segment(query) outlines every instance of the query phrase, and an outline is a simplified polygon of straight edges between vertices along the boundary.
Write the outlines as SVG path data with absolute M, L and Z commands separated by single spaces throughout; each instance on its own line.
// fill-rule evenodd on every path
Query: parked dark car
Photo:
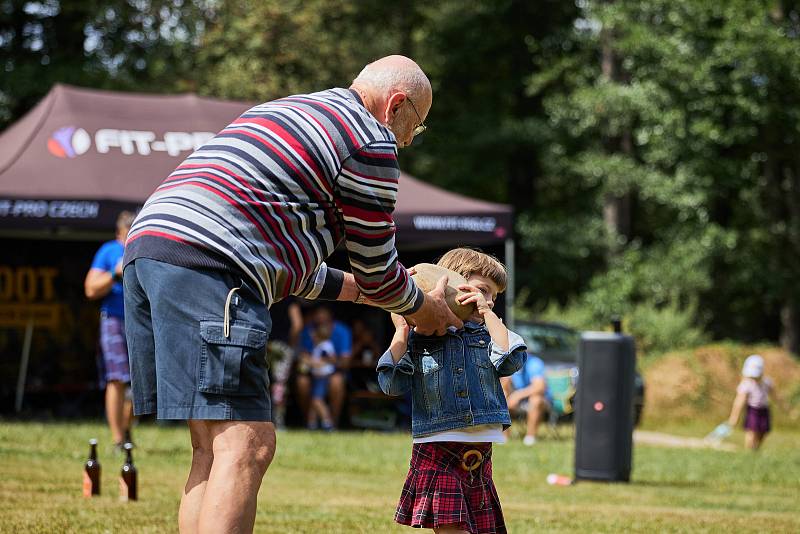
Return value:
M 536 355 L 544 361 L 546 374 L 553 373 L 561 373 L 567 369 L 573 388 L 577 386 L 577 382 L 579 378 L 578 365 L 578 347 L 581 333 L 563 324 L 538 321 L 516 320 L 514 330 L 525 340 L 529 353 Z M 637 370 L 635 374 L 634 407 L 634 425 L 638 424 L 643 409 L 645 384 L 641 375 Z

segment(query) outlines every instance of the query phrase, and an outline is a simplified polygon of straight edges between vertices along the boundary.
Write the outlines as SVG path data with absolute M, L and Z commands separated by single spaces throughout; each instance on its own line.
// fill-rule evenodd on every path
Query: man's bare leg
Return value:
M 108 382 L 106 386 L 105 399 L 105 404 L 106 414 L 111 432 L 113 442 L 116 444 L 124 441 L 124 434 L 127 427 L 125 426 L 125 417 L 123 411 L 125 400 L 125 395 L 126 383 L 114 380 Z
M 527 417 L 527 422 L 526 437 L 529 436 L 535 439 L 538 433 L 538 428 L 541 422 L 544 411 L 545 405 L 544 397 L 540 394 L 534 394 L 529 397 L 529 403 Z
M 189 420 L 188 425 L 190 430 L 192 450 L 192 462 L 190 470 L 181 500 L 179 511 L 179 531 L 184 534 L 195 533 L 199 531 L 198 522 L 202 501 L 213 461 L 212 438 L 206 421 L 198 420 Z
M 198 521 L 198 532 L 211 534 L 224 533 L 252 533 L 256 511 L 257 496 L 264 475 L 274 455 L 276 442 L 274 425 L 270 422 L 236 421 L 205 421 L 212 439 L 213 460 L 203 495 Z
M 123 428 L 125 432 L 125 439 L 128 440 L 130 436 L 131 430 L 135 419 L 133 411 L 133 403 L 130 398 L 130 384 L 126 384 L 125 393 L 125 399 L 123 405 Z
M 501 377 L 500 380 L 503 391 L 507 400 L 514 389 L 513 385 L 513 381 L 511 377 Z
M 337 372 L 330 376 L 329 388 L 330 414 L 334 426 L 338 427 L 340 424 L 340 418 L 343 407 L 346 394 L 346 382 L 344 374 L 341 372 Z
M 304 420 L 308 420 L 309 416 L 311 392 L 311 380 L 309 376 L 301 374 L 297 376 L 295 384 L 296 384 L 296 397 Z

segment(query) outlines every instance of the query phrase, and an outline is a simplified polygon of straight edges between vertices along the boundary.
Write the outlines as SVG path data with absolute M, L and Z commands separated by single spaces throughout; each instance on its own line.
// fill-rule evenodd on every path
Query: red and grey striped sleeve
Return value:
M 353 274 L 360 290 L 370 300 L 387 311 L 406 314 L 413 313 L 423 304 L 424 296 L 398 260 L 395 244 L 395 227 L 392 216 L 396 202 L 399 174 L 395 143 L 388 141 L 375 141 L 354 150 L 344 162 L 335 183 L 337 203 L 344 222 L 346 245 Z
M 141 256 L 194 269 L 226 270 L 254 280 L 265 303 L 272 303 L 293 294 L 313 299 L 335 299 L 341 291 L 344 273 L 323 263 L 345 239 L 352 269 L 360 290 L 386 310 L 411 314 L 425 299 L 396 258 L 393 217 L 399 173 L 394 138 L 390 130 L 378 122 L 348 89 L 333 89 L 307 95 L 297 95 L 254 106 L 190 155 L 147 200 L 130 231 L 126 247 L 125 264 Z

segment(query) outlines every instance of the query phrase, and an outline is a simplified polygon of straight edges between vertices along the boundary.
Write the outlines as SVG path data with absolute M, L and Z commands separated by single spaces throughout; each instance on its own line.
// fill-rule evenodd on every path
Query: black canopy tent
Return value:
M 72 231 L 108 231 L 119 209 L 139 206 L 160 182 L 194 149 L 250 106 L 246 103 L 224 101 L 188 95 L 151 95 L 102 91 L 56 85 L 34 109 L 0 135 L 0 227 L 3 231 L 34 230 L 62 233 Z M 458 242 L 478 245 L 502 242 L 511 232 L 511 207 L 452 194 L 403 174 L 395 215 L 399 243 L 413 247 Z
M 30 112 L 0 135 L 0 236 L 46 238 L 107 237 L 119 210 L 139 207 L 160 182 L 194 149 L 248 108 L 252 104 L 199 97 L 193 94 L 161 95 L 113 92 L 73 87 L 59 84 Z M 512 215 L 511 206 L 478 200 L 446 191 L 403 173 L 394 217 L 397 227 L 396 239 L 399 251 L 441 248 L 458 244 L 472 246 L 505 246 L 505 261 L 513 270 Z
M 158 95 L 112 92 L 57 85 L 28 114 L 0 134 L 0 246 L 4 250 L 0 264 L 0 327 L 24 327 L 73 324 L 65 316 L 79 314 L 76 300 L 81 298 L 83 275 L 100 240 L 111 239 L 118 211 L 138 208 L 161 181 L 195 148 L 202 144 L 252 104 L 199 97 L 195 95 Z M 459 245 L 503 248 L 510 276 L 506 299 L 506 320 L 510 322 L 513 297 L 513 271 L 512 212 L 510 206 L 482 201 L 452 193 L 402 174 L 394 218 L 397 226 L 396 238 L 400 256 Z M 3 355 L 0 370 L 7 370 L 11 354 L 19 354 L 19 347 L 0 346 Z M 29 336 L 12 344 L 38 348 Z

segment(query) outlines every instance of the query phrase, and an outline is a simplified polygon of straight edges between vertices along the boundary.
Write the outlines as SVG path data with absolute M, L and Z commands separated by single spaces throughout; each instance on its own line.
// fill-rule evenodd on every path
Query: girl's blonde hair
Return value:
M 498 292 L 502 293 L 507 288 L 507 272 L 504 265 L 492 256 L 477 250 L 468 248 L 458 248 L 450 250 L 446 253 L 438 260 L 437 265 L 441 266 L 456 272 L 468 279 L 471 275 L 475 274 L 486 277 L 494 282 L 498 288 Z

